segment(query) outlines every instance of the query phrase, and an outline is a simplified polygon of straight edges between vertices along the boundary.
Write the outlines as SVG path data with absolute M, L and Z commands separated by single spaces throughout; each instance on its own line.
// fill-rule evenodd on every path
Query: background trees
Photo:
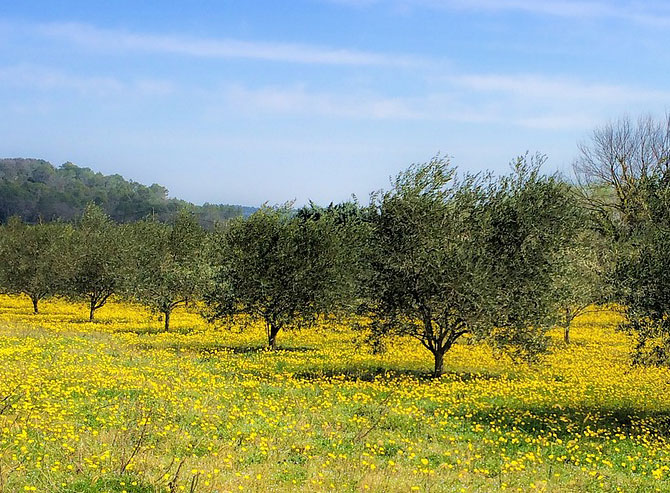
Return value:
M 670 260 L 668 232 L 670 219 L 670 113 L 660 120 L 644 115 L 634 124 L 628 116 L 596 129 L 590 140 L 580 146 L 581 154 L 575 164 L 575 170 L 581 182 L 582 204 L 596 218 L 601 240 L 609 243 L 612 267 L 606 273 L 612 298 L 623 306 L 626 321 L 621 328 L 634 334 L 638 341 L 634 353 L 635 361 L 642 363 L 667 364 L 670 360 L 670 327 L 667 322 L 670 312 L 670 299 L 667 294 L 669 288 L 667 270 Z
M 218 204 L 207 204 L 195 206 L 182 200 L 168 197 L 168 189 L 158 184 L 147 186 L 125 179 L 119 175 L 104 175 L 68 162 L 56 168 L 46 161 L 33 159 L 0 159 L 0 223 L 6 222 L 11 216 L 16 215 L 26 222 L 33 223 L 58 219 L 64 221 L 76 220 L 81 216 L 87 204 L 96 203 L 115 221 L 124 223 L 136 221 L 151 216 L 161 221 L 173 220 L 178 211 L 186 207 L 191 207 L 202 225 L 211 229 L 215 224 L 236 216 L 250 214 L 255 208 Z
M 656 119 L 650 115 L 642 116 L 634 123 L 628 115 L 594 129 L 589 140 L 579 145 L 580 154 L 573 165 L 581 187 L 583 204 L 594 216 L 602 233 L 617 240 L 631 234 L 640 223 L 648 220 L 647 209 L 640 188 L 640 183 L 649 177 L 667 175 L 670 165 L 670 112 L 662 120 Z
M 561 254 L 561 272 L 556 276 L 558 304 L 560 312 L 559 323 L 563 330 L 563 337 L 566 344 L 570 342 L 570 332 L 573 321 L 579 316 L 590 310 L 596 310 L 595 306 L 612 302 L 612 290 L 607 281 L 607 277 L 611 271 L 613 258 L 608 240 L 586 226 L 582 224 L 575 232 L 568 245 Z M 583 214 L 579 217 L 584 219 Z

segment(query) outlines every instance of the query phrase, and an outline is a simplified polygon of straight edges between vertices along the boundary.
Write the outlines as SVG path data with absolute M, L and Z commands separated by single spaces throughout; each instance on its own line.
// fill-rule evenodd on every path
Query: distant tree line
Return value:
M 199 222 L 210 230 L 215 224 L 239 215 L 249 215 L 255 209 L 240 206 L 211 204 L 207 203 L 201 206 L 195 206 L 179 199 L 168 198 L 168 189 L 158 184 L 148 186 L 132 181 L 128 181 L 119 175 L 106 176 L 68 162 L 56 169 L 48 161 L 32 159 L 0 159 L 0 223 L 7 222 L 11 216 L 19 216 L 24 222 L 33 223 L 57 220 L 70 221 L 78 218 L 89 203 L 96 203 L 116 222 L 134 222 L 150 215 L 162 222 L 171 220 L 179 210 L 188 207 L 192 209 Z
M 275 348 L 281 331 L 319 323 L 327 316 L 350 321 L 378 351 L 401 335 L 415 338 L 434 356 L 434 376 L 442 375 L 446 353 L 463 339 L 486 341 L 492 348 L 518 358 L 533 359 L 547 350 L 547 330 L 560 324 L 569 343 L 571 321 L 594 304 L 618 303 L 624 312 L 622 329 L 636 336 L 634 356 L 637 363 L 666 364 L 670 361 L 670 209 L 670 118 L 662 122 L 646 117 L 635 123 L 626 118 L 595 130 L 576 163 L 578 183 L 540 173 L 544 156 L 520 156 L 508 175 L 459 174 L 447 159 L 438 156 L 427 163 L 413 165 L 396 177 L 390 189 L 373 194 L 368 205 L 352 201 L 321 207 L 313 204 L 297 209 L 290 204 L 260 208 L 248 217 L 237 216 L 207 232 L 192 209 L 181 209 L 164 223 L 151 216 L 120 225 L 96 204 L 89 204 L 76 221 L 30 224 L 15 217 L 0 227 L 0 290 L 29 296 L 37 313 L 41 300 L 54 295 L 87 302 L 89 319 L 113 296 L 141 303 L 162 316 L 168 331 L 172 312 L 177 305 L 196 305 L 205 317 L 239 329 L 257 322 L 265 327 L 268 347 Z

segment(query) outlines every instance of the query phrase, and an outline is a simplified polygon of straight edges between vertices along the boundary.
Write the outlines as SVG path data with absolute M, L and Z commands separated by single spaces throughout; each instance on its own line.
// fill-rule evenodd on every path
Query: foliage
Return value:
M 71 248 L 70 271 L 63 294 L 73 300 L 86 300 L 89 308 L 89 319 L 94 320 L 95 311 L 103 306 L 112 295 L 123 291 L 129 278 L 129 271 L 132 267 L 127 256 L 129 249 L 124 229 L 114 223 L 98 206 L 90 204 L 85 210 L 72 236 Z
M 239 219 L 233 220 L 218 236 L 218 254 L 215 267 L 215 287 L 206 298 L 211 318 L 233 321 L 237 315 L 245 315 L 249 321 L 262 320 L 265 324 L 269 347 L 275 347 L 277 333 L 284 328 L 292 328 L 314 322 L 318 316 L 329 312 L 335 297 L 339 278 L 339 251 L 333 223 L 328 215 L 317 220 L 309 217 L 297 217 L 292 214 L 289 205 L 279 208 L 263 207 L 245 220 Z
M 567 345 L 570 341 L 570 330 L 573 321 L 587 310 L 592 309 L 594 305 L 601 305 L 612 301 L 611 287 L 606 281 L 612 267 L 613 257 L 610 245 L 606 238 L 583 224 L 575 232 L 568 245 L 561 254 L 562 266 L 556 280 L 558 286 L 557 293 L 560 299 L 559 306 L 561 315 L 559 324 L 563 327 L 564 341 Z
M 487 193 L 486 220 L 481 237 L 483 244 L 482 261 L 486 266 L 486 283 L 480 294 L 484 300 L 484 323 L 495 345 L 515 357 L 532 358 L 545 350 L 546 340 L 543 334 L 549 326 L 555 324 L 561 297 L 560 279 L 565 265 L 564 252 L 571 243 L 578 226 L 580 211 L 568 186 L 556 176 L 542 176 L 539 171 L 546 159 L 543 155 L 527 156 L 518 157 L 514 164 L 512 173 L 495 181 Z
M 171 224 L 165 224 L 150 220 L 145 220 L 134 224 L 128 228 L 129 239 L 132 246 L 134 267 L 128 287 L 129 295 L 135 300 L 155 311 L 164 314 L 165 330 L 169 329 L 171 313 L 176 306 L 195 302 L 201 299 L 210 282 L 210 270 L 208 261 L 207 236 L 192 213 L 182 210 Z
M 670 365 L 670 275 L 670 203 L 670 174 L 646 179 L 639 185 L 642 190 L 648 216 L 648 221 L 638 229 L 637 235 L 621 249 L 613 276 L 613 282 L 617 286 L 619 298 L 625 307 L 627 319 L 622 328 L 631 332 L 638 338 L 634 354 L 637 363 Z
M 91 201 L 99 206 L 116 222 L 132 222 L 150 216 L 160 221 L 167 222 L 173 220 L 178 211 L 186 207 L 191 208 L 201 224 L 210 229 L 217 223 L 239 215 L 252 213 L 253 209 L 239 206 L 207 204 L 195 206 L 184 201 L 168 197 L 168 189 L 158 184 L 148 186 L 126 180 L 118 174 L 106 176 L 67 162 L 57 169 L 45 160 L 23 159 L 0 159 L 0 223 L 6 222 L 12 215 L 19 215 L 25 222 L 34 223 L 59 219 L 69 221 L 77 219 Z
M 605 235 L 617 241 L 624 240 L 635 233 L 636 229 L 648 219 L 643 190 L 639 186 L 649 177 L 666 175 L 670 169 L 670 113 L 662 120 L 658 120 L 649 115 L 641 116 L 635 123 L 627 116 L 594 129 L 589 140 L 580 145 L 580 154 L 574 165 L 581 187 L 583 204 L 591 213 L 596 222 L 598 230 Z
M 367 300 L 364 310 L 371 318 L 371 330 L 381 335 L 409 335 L 418 339 L 434 356 L 436 377 L 442 374 L 444 354 L 465 334 L 488 338 L 498 346 L 521 356 L 531 356 L 543 349 L 542 330 L 548 326 L 555 309 L 555 288 L 553 279 L 558 267 L 557 256 L 566 241 L 573 222 L 574 209 L 564 188 L 555 178 L 544 178 L 539 175 L 539 163 L 521 158 L 515 163 L 515 173 L 496 181 L 470 176 L 459 179 L 447 160 L 438 157 L 423 165 L 416 165 L 397 176 L 392 190 L 378 195 L 371 205 L 370 218 L 372 225 L 371 246 L 368 251 L 370 269 L 365 285 Z
M 0 227 L 0 292 L 16 294 L 24 294 L 32 300 L 34 313 L 38 313 L 39 300 L 61 293 L 66 272 L 68 240 L 72 233 L 71 228 L 62 224 L 48 224 L 26 225 L 18 217 L 14 217 L 5 225 Z
M 349 316 L 355 312 L 360 295 L 360 281 L 367 269 L 365 252 L 369 245 L 369 225 L 366 219 L 366 212 L 353 196 L 352 200 L 336 204 L 331 203 L 326 207 L 321 207 L 311 202 L 308 206 L 304 206 L 296 211 L 296 220 L 315 223 L 329 238 L 332 248 L 330 252 L 331 257 L 328 275 L 332 276 L 331 283 L 327 291 L 328 300 L 324 307 L 328 308 L 332 315 Z
M 626 117 L 596 129 L 589 142 L 581 145 L 581 155 L 576 164 L 576 170 L 582 182 L 582 199 L 585 206 L 597 220 L 595 229 L 611 244 L 612 269 L 607 274 L 608 288 L 627 314 L 627 321 L 620 327 L 636 335 L 638 342 L 634 352 L 634 360 L 639 363 L 666 364 L 670 361 L 670 334 L 667 274 L 670 219 L 670 113 L 662 121 L 649 116 L 643 116 L 635 123 Z

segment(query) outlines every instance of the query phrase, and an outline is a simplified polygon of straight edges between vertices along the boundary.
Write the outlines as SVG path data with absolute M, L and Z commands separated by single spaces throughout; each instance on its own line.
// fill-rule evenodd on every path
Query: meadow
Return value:
M 555 491 L 670 491 L 670 422 L 669 369 L 630 366 L 630 339 L 615 329 L 620 317 L 612 311 L 589 312 L 575 321 L 571 344 L 564 345 L 560 331 L 552 332 L 551 352 L 538 364 L 515 363 L 464 337 L 445 357 L 445 376 L 430 379 L 431 355 L 411 339 L 395 340 L 384 354 L 372 355 L 358 334 L 336 323 L 279 335 L 279 350 L 268 351 L 262 326 L 239 333 L 208 325 L 197 315 L 180 308 L 174 312 L 171 331 L 162 332 L 163 323 L 139 306 L 112 302 L 97 311 L 98 321 L 89 323 L 85 306 L 46 300 L 34 316 L 29 298 L 0 296 L 0 491 L 159 493 L 163 492 L 312 491 L 426 492 Z

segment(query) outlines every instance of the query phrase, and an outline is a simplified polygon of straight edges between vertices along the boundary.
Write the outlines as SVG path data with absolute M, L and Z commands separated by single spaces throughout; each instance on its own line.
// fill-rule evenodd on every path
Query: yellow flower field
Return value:
M 412 340 L 396 341 L 384 355 L 373 355 L 361 344 L 361 337 L 339 325 L 279 334 L 280 351 L 264 351 L 265 335 L 261 327 L 242 333 L 209 326 L 195 314 L 176 311 L 170 333 L 162 333 L 160 320 L 138 307 L 113 302 L 98 311 L 99 322 L 88 323 L 86 307 L 57 301 L 43 302 L 40 315 L 33 315 L 29 299 L 2 296 L 0 300 L 0 491 L 84 492 L 365 491 L 375 492 L 450 491 L 670 491 L 670 370 L 629 366 L 629 339 L 614 330 L 618 320 L 615 312 L 590 312 L 576 321 L 571 345 L 565 346 L 556 332 L 550 354 L 538 366 L 521 365 L 493 356 L 489 348 L 464 341 L 446 355 L 447 374 L 437 381 L 426 377 L 432 365 L 432 356 Z

